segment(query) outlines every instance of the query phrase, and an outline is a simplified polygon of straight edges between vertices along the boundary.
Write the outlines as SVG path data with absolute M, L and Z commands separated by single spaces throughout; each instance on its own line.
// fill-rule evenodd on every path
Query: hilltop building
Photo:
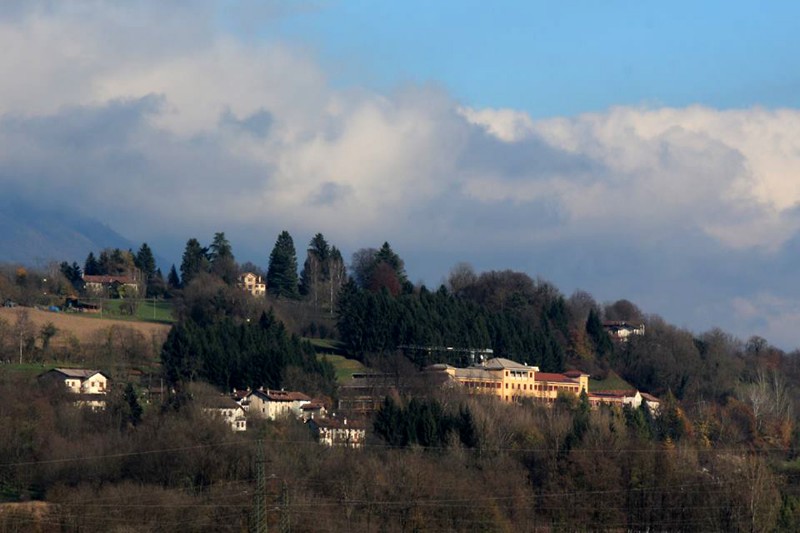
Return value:
M 261 277 L 251 272 L 245 272 L 238 277 L 238 287 L 254 296 L 259 296 L 257 297 L 265 296 L 267 288 Z
M 474 364 L 466 368 L 458 368 L 443 364 L 432 365 L 428 371 L 444 373 L 450 381 L 463 387 L 470 393 L 492 395 L 505 402 L 514 402 L 524 398 L 532 398 L 549 402 L 554 402 L 560 392 L 568 392 L 578 395 L 582 391 L 588 392 L 588 381 L 589 375 L 576 371 L 560 374 L 540 372 L 538 367 L 519 363 L 503 358 L 493 358 L 481 363 Z
M 625 321 L 605 321 L 603 325 L 604 330 L 608 333 L 612 340 L 623 342 L 627 342 L 632 335 L 645 335 L 645 328 L 644 324 L 635 324 Z

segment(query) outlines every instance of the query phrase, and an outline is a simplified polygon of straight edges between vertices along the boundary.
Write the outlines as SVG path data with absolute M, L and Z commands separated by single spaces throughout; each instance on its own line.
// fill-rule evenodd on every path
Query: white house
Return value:
M 66 386 L 68 391 L 77 394 L 106 394 L 108 391 L 109 377 L 99 371 L 95 370 L 72 368 L 56 368 L 40 375 L 38 379 L 45 380 L 52 380 L 61 382 Z
M 247 431 L 247 422 L 244 409 L 235 401 L 225 396 L 219 396 L 217 397 L 207 398 L 203 403 L 203 412 L 212 417 L 218 418 L 230 426 L 231 430 L 237 432 Z
M 300 419 L 303 415 L 302 407 L 311 402 L 311 398 L 300 392 L 296 392 L 280 390 L 260 389 L 251 392 L 245 399 L 249 405 L 248 411 L 251 415 L 272 420 L 287 416 L 294 416 Z
M 109 390 L 109 377 L 97 370 L 70 368 L 55 368 L 40 375 L 39 380 L 44 382 L 49 381 L 63 384 L 69 392 L 79 396 L 76 405 L 89 407 L 93 409 L 104 409 L 106 404 L 106 396 Z
M 266 293 L 266 284 L 262 282 L 262 278 L 254 273 L 246 272 L 239 276 L 238 283 L 240 288 L 254 296 L 264 296 Z
M 627 342 L 632 335 L 645 335 L 645 328 L 644 324 L 634 324 L 624 321 L 607 321 L 603 323 L 603 327 L 612 339 L 622 342 Z
M 362 423 L 351 421 L 345 418 L 341 419 L 333 418 L 317 418 L 306 421 L 315 435 L 319 443 L 328 446 L 341 446 L 355 448 L 359 448 L 363 447 L 366 439 L 366 428 Z

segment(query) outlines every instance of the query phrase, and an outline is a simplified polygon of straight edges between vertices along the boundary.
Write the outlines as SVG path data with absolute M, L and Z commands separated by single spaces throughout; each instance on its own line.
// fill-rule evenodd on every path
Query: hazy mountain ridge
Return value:
M 76 261 L 82 264 L 89 252 L 109 247 L 114 247 L 123 249 L 134 248 L 135 244 L 112 229 L 107 225 L 89 216 L 73 213 L 36 207 L 24 201 L 11 201 L 7 200 L 0 205 L 0 261 L 42 266 L 50 261 Z

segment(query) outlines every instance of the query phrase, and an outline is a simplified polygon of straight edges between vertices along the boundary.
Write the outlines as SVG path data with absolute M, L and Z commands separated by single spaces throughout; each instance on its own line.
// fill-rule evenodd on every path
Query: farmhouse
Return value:
M 247 422 L 243 407 L 230 398 L 224 395 L 207 398 L 202 401 L 203 405 L 202 411 L 212 418 L 217 418 L 223 421 L 230 427 L 232 431 L 239 432 L 246 431 L 247 427 Z
M 94 409 L 105 409 L 107 395 L 109 388 L 109 377 L 97 370 L 73 368 L 55 368 L 37 376 L 41 382 L 50 382 L 63 384 L 67 391 L 77 396 L 76 405 L 85 406 Z
M 259 389 L 249 393 L 243 401 L 247 402 L 249 406 L 248 412 L 254 416 L 271 420 L 292 415 L 298 418 L 302 417 L 302 407 L 311 402 L 311 398 L 300 392 L 294 392 L 282 390 Z
M 84 275 L 83 279 L 86 292 L 93 295 L 100 295 L 104 293 L 122 298 L 127 297 L 134 297 L 138 296 L 140 292 L 139 281 L 135 276 L 125 275 L 119 275 L 115 276 L 107 275 Z

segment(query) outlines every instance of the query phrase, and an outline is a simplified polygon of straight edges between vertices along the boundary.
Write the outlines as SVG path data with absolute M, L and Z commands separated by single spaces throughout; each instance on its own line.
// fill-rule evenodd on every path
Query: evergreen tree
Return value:
M 384 242 L 382 246 L 376 254 L 374 260 L 376 265 L 383 262 L 389 265 L 395 273 L 401 284 L 407 283 L 408 281 L 404 266 L 404 262 L 392 249 L 388 242 Z
M 64 277 L 68 280 L 75 290 L 80 291 L 83 285 L 82 272 L 80 266 L 74 261 L 71 266 L 65 261 L 60 264 L 60 270 Z
M 85 275 L 100 275 L 100 270 L 98 261 L 93 253 L 94 252 L 89 252 L 84 264 L 84 271 Z
M 224 232 L 217 232 L 214 236 L 212 243 L 209 247 L 209 252 L 208 256 L 211 266 L 211 273 L 218 276 L 229 285 L 233 285 L 237 277 L 237 269 L 231 245 L 225 236 Z
M 170 289 L 181 289 L 181 281 L 176 268 L 174 264 L 173 264 L 168 274 L 167 280 L 167 284 Z
M 329 266 L 328 262 L 330 253 L 329 245 L 322 234 L 318 233 L 312 239 L 307 250 L 307 255 L 300 278 L 300 291 L 302 295 L 310 297 L 315 307 L 319 304 L 320 296 L 329 277 Z
M 128 407 L 128 420 L 131 425 L 134 426 L 138 425 L 141 421 L 143 410 L 138 401 L 138 397 L 132 384 L 128 383 L 124 391 L 123 398 Z
M 613 349 L 613 344 L 608 334 L 604 329 L 598 313 L 596 310 L 592 309 L 589 313 L 586 324 L 586 332 L 593 343 L 596 351 L 599 357 L 603 357 L 609 355 Z
M 296 253 L 292 238 L 288 232 L 284 230 L 280 234 L 270 255 L 267 276 L 267 285 L 268 289 L 272 294 L 289 298 L 299 298 Z
M 149 282 L 155 274 L 156 268 L 156 264 L 154 256 L 150 248 L 147 243 L 143 243 L 135 256 L 135 266 L 140 270 L 145 281 Z
M 182 259 L 182 263 L 180 268 L 181 274 L 181 283 L 183 287 L 187 286 L 198 273 L 208 271 L 207 249 L 201 246 L 197 239 L 192 238 L 187 241 L 185 250 Z

